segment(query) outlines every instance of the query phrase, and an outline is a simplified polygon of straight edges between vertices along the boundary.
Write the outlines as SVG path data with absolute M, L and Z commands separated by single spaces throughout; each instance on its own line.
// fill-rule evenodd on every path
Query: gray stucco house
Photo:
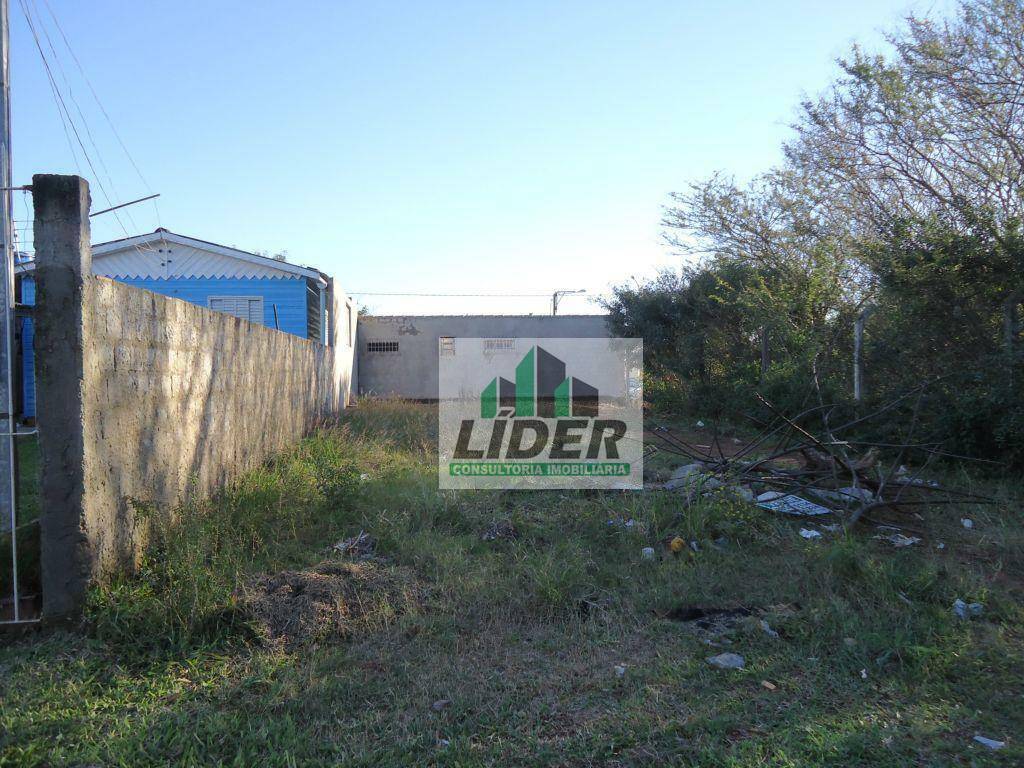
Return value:
M 511 349 L 519 338 L 610 338 L 606 315 L 474 315 L 448 316 L 434 315 L 430 316 L 360 316 L 357 328 L 357 348 L 358 394 L 364 396 L 397 397 L 418 400 L 436 400 L 438 396 L 438 357 L 445 344 L 453 344 L 456 338 L 485 338 L 498 349 L 503 345 Z

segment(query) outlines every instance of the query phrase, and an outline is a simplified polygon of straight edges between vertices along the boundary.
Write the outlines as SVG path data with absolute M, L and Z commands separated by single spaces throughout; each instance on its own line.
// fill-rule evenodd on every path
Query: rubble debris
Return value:
M 996 740 L 980 735 L 975 735 L 973 738 L 974 741 L 990 749 L 995 750 L 1001 749 L 1005 746 L 1005 742 Z
M 704 463 L 699 461 L 677 467 L 670 476 L 672 480 L 676 480 L 688 477 L 695 474 L 699 474 L 703 472 L 705 467 Z
M 790 419 L 760 394 L 756 398 L 771 414 L 759 435 L 727 455 L 717 440 L 710 445 L 693 444 L 686 435 L 665 426 L 655 426 L 646 434 L 658 442 L 658 451 L 686 460 L 664 487 L 688 492 L 721 489 L 744 498 L 754 496 L 758 505 L 771 511 L 800 516 L 840 515 L 846 527 L 854 525 L 878 509 L 924 519 L 916 510 L 927 510 L 942 504 L 995 504 L 999 501 L 970 491 L 941 486 L 937 481 L 920 478 L 911 456 L 923 455 L 922 468 L 941 451 L 939 444 L 914 441 L 914 424 L 904 431 L 906 442 L 895 444 L 857 442 L 847 439 L 851 429 L 889 412 L 902 397 L 844 424 L 830 423 L 825 415 L 831 410 L 815 406 Z M 809 426 L 812 419 L 823 417 L 820 436 Z M 883 460 L 884 455 L 896 454 L 889 467 Z M 973 527 L 969 519 L 964 527 Z
M 362 531 L 357 535 L 339 542 L 333 545 L 332 549 L 340 554 L 344 556 L 350 557 L 355 560 L 367 560 L 373 558 L 375 551 L 376 541 L 372 536 Z
M 508 540 L 512 540 L 518 538 L 518 531 L 510 521 L 503 520 L 490 524 L 481 534 L 481 540 L 485 541 Z
M 730 652 L 726 652 L 713 656 L 707 658 L 708 663 L 720 669 L 743 669 L 745 665 L 745 660 L 741 655 Z
M 822 488 L 808 488 L 808 492 L 822 499 L 847 503 L 857 502 L 864 503 L 869 503 L 873 501 L 875 497 L 871 491 L 862 487 L 849 486 L 841 488 L 835 490 Z
M 779 633 L 773 629 L 765 619 L 759 619 L 759 626 L 762 631 L 770 637 L 774 639 L 779 639 Z
M 754 502 L 754 494 L 751 488 L 747 485 L 731 486 L 729 490 L 740 499 L 747 502 Z
M 758 506 L 767 509 L 785 514 L 800 516 L 815 516 L 831 514 L 831 509 L 814 503 L 800 497 L 787 494 L 782 494 L 763 499 L 761 498 L 775 492 L 768 492 L 758 497 Z
M 637 526 L 637 522 L 631 518 L 624 521 L 620 519 L 610 519 L 606 522 L 609 527 L 619 527 L 630 530 Z
M 760 684 L 762 687 L 770 691 L 774 691 L 777 690 L 777 686 L 773 683 L 767 680 L 762 680 Z
M 701 462 L 695 462 L 677 468 L 663 487 L 667 490 L 693 489 L 708 490 L 713 490 L 722 486 L 722 481 L 711 474 L 707 473 L 705 465 Z
M 921 541 L 920 537 L 909 537 L 899 532 L 886 535 L 877 535 L 872 538 L 887 541 L 897 548 L 902 548 L 913 545 Z

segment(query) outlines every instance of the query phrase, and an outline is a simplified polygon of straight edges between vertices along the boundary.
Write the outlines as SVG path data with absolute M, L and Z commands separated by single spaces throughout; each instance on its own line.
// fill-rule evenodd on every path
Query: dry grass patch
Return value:
M 425 590 L 410 570 L 373 561 L 353 563 L 327 561 L 305 570 L 285 570 L 273 575 L 259 575 L 240 589 L 239 599 L 244 611 L 250 615 L 261 635 L 269 642 L 282 644 L 288 650 L 320 641 L 349 638 L 357 632 L 380 629 L 392 624 L 402 615 L 420 611 Z

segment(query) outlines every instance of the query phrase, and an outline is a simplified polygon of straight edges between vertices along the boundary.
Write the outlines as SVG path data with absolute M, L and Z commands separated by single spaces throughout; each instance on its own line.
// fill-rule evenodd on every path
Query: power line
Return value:
M 411 292 L 407 293 L 399 292 L 346 291 L 350 295 L 381 296 L 402 296 L 425 297 L 471 297 L 494 298 L 543 298 L 550 299 L 552 293 L 525 293 L 521 294 L 515 293 L 433 293 Z
M 58 113 L 71 155 L 77 171 L 81 174 L 81 169 L 68 127 L 68 122 L 62 109 L 62 105 L 50 67 L 42 49 L 32 21 L 28 13 L 24 0 L 19 0 L 20 6 L 41 57 L 54 100 L 58 109 Z
M 37 24 L 43 35 L 52 54 L 54 63 L 60 75 L 70 101 L 75 107 L 87 139 L 95 155 L 100 170 L 105 174 L 112 196 L 116 199 L 121 197 L 118 191 L 114 180 L 108 168 L 101 152 L 95 140 L 89 123 L 77 99 L 60 57 L 58 53 L 35 0 L 30 0 L 31 6 L 34 11 Z M 138 230 L 138 226 L 130 212 L 125 212 L 133 229 Z
M 102 195 L 111 209 L 119 207 L 114 203 L 93 163 L 65 101 L 53 73 L 52 68 L 44 50 L 32 16 L 25 0 L 19 0 L 19 4 L 28 25 L 34 42 L 39 53 L 51 87 L 51 91 L 58 106 L 58 110 L 71 151 L 80 175 L 81 171 L 68 130 L 68 126 L 76 140 L 79 147 Z M 39 25 L 47 39 L 54 56 L 55 62 L 60 69 L 62 76 L 67 83 L 67 79 L 51 41 L 40 16 Z M 116 210 L 112 210 L 113 215 L 127 239 L 132 237 Z M 83 123 L 91 141 L 91 133 L 88 128 L 83 114 L 82 116 Z M 135 249 L 139 254 L 143 255 L 143 250 L 136 244 Z M 69 84 L 69 96 L 74 100 Z M 38 15 L 38 6 L 34 6 L 36 10 Z M 98 158 L 102 165 L 102 157 Z M 75 100 L 76 109 L 79 106 Z M 96 147 L 98 157 L 100 152 Z M 145 250 L 153 250 L 151 247 Z
M 48 0 L 43 0 L 45 6 L 67 48 L 70 55 L 75 64 L 118 143 L 147 191 L 153 194 L 153 190 L 133 157 L 115 126 L 113 121 L 103 104 L 84 68 L 74 51 L 61 25 Z M 159 207 L 154 198 L 153 206 L 157 217 L 158 226 L 162 226 L 160 218 Z

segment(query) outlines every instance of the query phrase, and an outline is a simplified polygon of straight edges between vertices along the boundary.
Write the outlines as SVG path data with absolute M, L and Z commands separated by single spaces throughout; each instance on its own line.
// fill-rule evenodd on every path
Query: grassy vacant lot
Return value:
M 974 530 L 959 526 L 964 510 L 942 507 L 927 515 L 925 542 L 899 551 L 865 534 L 805 542 L 795 523 L 736 501 L 717 500 L 686 508 L 680 497 L 661 491 L 622 493 L 442 493 L 437 490 L 432 410 L 416 406 L 371 403 L 206 506 L 182 511 L 180 526 L 162 530 L 141 575 L 94 594 L 86 635 L 53 635 L 0 648 L 0 765 L 94 765 L 427 765 L 1012 765 L 1024 761 L 1024 576 L 1019 498 L 1000 508 L 970 509 Z M 723 632 L 683 623 L 691 607 L 750 610 Z M 366 561 L 329 552 L 331 544 L 362 531 L 376 538 L 376 555 Z M 956 597 L 986 604 L 982 618 L 955 620 L 949 608 Z M 717 670 L 705 659 L 726 649 L 745 656 L 745 670 Z M 700 543 L 700 553 L 673 556 L 658 543 L 675 534 Z M 480 534 L 499 521 L 510 521 L 518 535 L 485 540 Z M 998 752 L 971 742 L 975 733 L 1009 742 Z M 641 561 L 641 547 L 658 547 L 656 561 Z M 760 617 L 780 636 L 763 631 Z

